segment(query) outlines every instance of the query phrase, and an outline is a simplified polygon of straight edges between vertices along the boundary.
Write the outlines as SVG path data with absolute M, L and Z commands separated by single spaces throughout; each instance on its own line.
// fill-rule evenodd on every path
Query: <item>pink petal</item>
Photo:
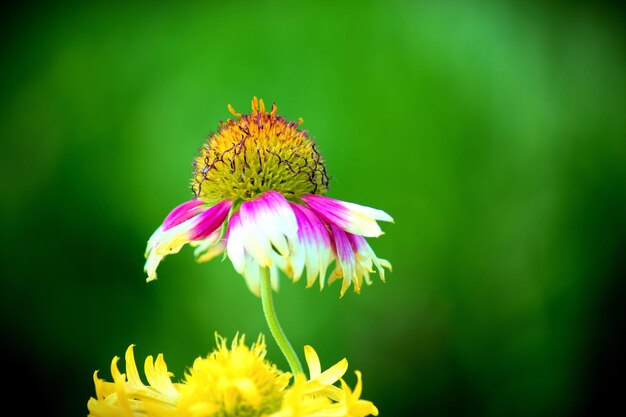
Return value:
M 349 239 L 346 233 L 341 229 L 333 224 L 330 224 L 333 235 L 333 241 L 338 263 L 339 263 L 343 278 L 343 282 L 341 292 L 342 296 L 350 285 L 355 274 L 355 255 Z
M 369 237 L 375 237 L 379 236 L 383 233 L 376 221 L 378 220 L 383 221 L 393 222 L 393 218 L 383 211 L 376 209 L 330 198 L 319 195 L 307 194 L 301 198 L 307 205 L 329 224 L 335 224 L 346 232 Z
M 220 227 L 226 218 L 233 202 L 229 200 L 222 200 L 222 201 L 198 215 L 198 219 L 196 224 L 189 232 L 189 240 L 192 241 L 204 239 L 210 235 L 219 227 Z
M 199 206 L 205 204 L 200 200 L 194 199 L 181 204 L 175 208 L 169 213 L 165 219 L 162 224 L 163 232 L 191 218 L 203 210 Z

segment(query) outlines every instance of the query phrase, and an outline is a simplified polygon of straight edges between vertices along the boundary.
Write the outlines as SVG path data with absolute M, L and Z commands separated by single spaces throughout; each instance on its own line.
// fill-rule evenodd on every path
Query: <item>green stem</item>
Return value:
M 261 267 L 260 292 L 263 310 L 267 323 L 271 333 L 288 363 L 294 376 L 298 373 L 303 373 L 302 366 L 295 352 L 278 321 L 272 298 L 272 292 L 269 267 Z

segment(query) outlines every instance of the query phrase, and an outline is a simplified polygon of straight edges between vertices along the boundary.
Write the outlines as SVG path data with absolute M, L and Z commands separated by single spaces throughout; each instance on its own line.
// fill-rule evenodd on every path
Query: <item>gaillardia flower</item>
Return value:
M 137 369 L 132 345 L 127 349 L 125 357 L 126 373 L 121 373 L 117 367 L 118 357 L 114 358 L 111 365 L 112 383 L 99 379 L 97 370 L 94 374 L 96 396 L 89 399 L 87 406 L 91 417 L 219 417 L 235 416 L 242 417 L 285 417 L 342 416 L 359 417 L 378 414 L 377 408 L 369 401 L 360 399 L 362 389 L 361 374 L 357 371 L 357 383 L 353 391 L 342 378 L 348 367 L 346 358 L 322 373 L 317 353 L 309 346 L 304 347 L 310 375 L 308 379 L 301 372 L 296 375 L 293 383 L 289 385 L 292 374 L 282 371 L 265 359 L 266 347 L 262 335 L 249 347 L 245 345 L 243 336 L 236 337 L 229 348 L 225 340 L 217 335 L 217 348 L 206 357 L 197 358 L 187 371 L 182 382 L 172 382 L 172 374 L 168 370 L 162 354 L 158 355 L 156 361 L 149 355 L 145 361 L 144 370 L 148 385 L 144 384 Z M 340 387 L 334 384 L 340 380 Z
M 252 99 L 252 113 L 243 115 L 235 112 L 229 104 L 229 110 L 236 118 L 222 122 L 216 134 L 211 134 L 195 160 L 192 187 L 194 198 L 173 209 L 148 241 L 145 268 L 149 281 L 156 279 L 156 268 L 164 256 L 177 252 L 186 244 L 194 245 L 196 260 L 203 262 L 225 252 L 237 272 L 243 275 L 252 292 L 259 294 L 260 268 L 269 268 L 273 289 L 278 287 L 278 269 L 296 282 L 306 272 L 307 287 L 312 286 L 318 277 L 323 289 L 329 265 L 334 261 L 335 266 L 328 283 L 343 277 L 341 296 L 352 283 L 356 292 L 360 292 L 363 282 L 370 283 L 369 275 L 376 268 L 384 281 L 384 268 L 391 269 L 389 262 L 376 256 L 364 237 L 379 237 L 383 232 L 376 221 L 392 222 L 393 218 L 383 211 L 322 196 L 328 190 L 328 177 L 324 163 L 315 143 L 305 130 L 298 129 L 303 120 L 289 122 L 276 114 L 276 104 L 267 112 L 263 101 Z

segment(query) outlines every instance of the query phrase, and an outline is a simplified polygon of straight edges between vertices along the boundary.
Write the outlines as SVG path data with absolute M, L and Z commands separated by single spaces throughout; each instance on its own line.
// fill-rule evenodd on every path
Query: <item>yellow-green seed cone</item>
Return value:
M 223 122 L 217 132 L 211 135 L 201 149 L 200 154 L 194 161 L 194 171 L 192 188 L 195 195 L 210 204 L 214 204 L 225 199 L 247 201 L 255 198 L 269 190 L 276 190 L 289 200 L 296 200 L 304 194 L 324 194 L 328 187 L 328 178 L 322 157 L 316 148 L 316 144 L 308 135 L 306 131 L 298 129 L 303 120 L 287 122 L 282 116 L 276 116 L 276 104 L 272 105 L 271 111 L 266 112 L 263 100 L 252 99 L 252 113 L 243 115 L 235 112 L 229 104 L 229 109 L 236 119 Z

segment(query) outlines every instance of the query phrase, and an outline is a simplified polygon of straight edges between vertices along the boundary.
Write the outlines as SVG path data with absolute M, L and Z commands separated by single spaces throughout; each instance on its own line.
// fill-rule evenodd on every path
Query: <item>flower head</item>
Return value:
M 132 345 L 126 350 L 126 373 L 121 373 L 117 367 L 118 357 L 114 358 L 111 365 L 112 383 L 102 380 L 94 373 L 96 396 L 88 400 L 89 417 L 133 417 L 137 416 L 158 417 L 267 416 L 274 417 L 319 416 L 323 415 L 359 417 L 379 414 L 372 402 L 360 399 L 361 387 L 361 376 L 357 371 L 358 382 L 353 392 L 341 378 L 347 370 L 347 363 L 344 359 L 322 373 L 316 352 L 310 347 L 306 346 L 306 355 L 310 371 L 310 379 L 299 373 L 290 386 L 291 374 L 279 370 L 265 358 L 266 348 L 262 335 L 250 348 L 245 344 L 244 337 L 236 337 L 229 348 L 224 339 L 218 336 L 216 349 L 206 357 L 196 359 L 193 365 L 187 372 L 182 382 L 173 383 L 162 354 L 154 361 L 150 355 L 146 359 L 144 368 L 148 386 L 143 383 L 136 366 Z M 339 381 L 341 386 L 334 385 Z
M 364 237 L 378 237 L 383 233 L 377 221 L 394 221 L 383 211 L 322 196 L 328 189 L 328 178 L 323 160 L 314 141 L 299 127 L 303 120 L 288 122 L 276 113 L 276 104 L 267 112 L 263 101 L 252 99 L 252 113 L 243 115 L 228 107 L 236 119 L 222 122 L 218 131 L 210 136 L 195 160 L 192 187 L 194 198 L 174 208 L 147 242 L 145 270 L 149 281 L 156 279 L 156 268 L 166 255 L 176 253 L 186 244 L 194 246 L 196 259 L 201 263 L 225 252 L 237 272 L 243 275 L 251 291 L 259 295 L 260 267 L 270 268 L 274 289 L 278 287 L 278 269 L 296 282 L 306 273 L 307 287 L 311 287 L 319 277 L 320 289 L 324 286 L 328 270 L 334 261 L 335 267 L 328 279 L 329 283 L 342 278 L 341 296 L 353 284 L 355 292 L 360 292 L 363 282 L 370 283 L 370 274 L 376 269 L 384 281 L 384 268 L 391 269 L 389 262 L 376 256 Z

